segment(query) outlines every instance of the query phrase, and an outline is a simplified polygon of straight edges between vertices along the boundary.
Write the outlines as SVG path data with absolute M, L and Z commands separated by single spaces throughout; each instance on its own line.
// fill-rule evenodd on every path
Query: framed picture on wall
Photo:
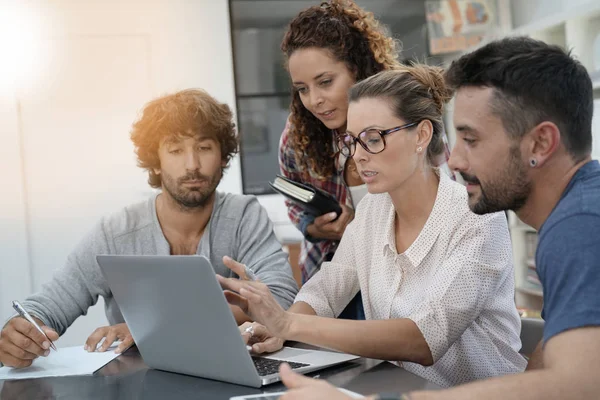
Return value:
M 429 48 L 432 55 L 458 52 L 477 45 L 483 40 L 485 36 L 497 28 L 496 0 L 425 0 L 427 28 L 429 39 Z

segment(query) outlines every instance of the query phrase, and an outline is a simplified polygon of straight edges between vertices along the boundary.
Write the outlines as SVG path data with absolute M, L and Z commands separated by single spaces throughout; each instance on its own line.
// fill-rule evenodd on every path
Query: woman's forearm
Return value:
M 432 354 L 426 341 L 416 324 L 410 319 L 374 320 L 360 321 L 337 319 L 298 314 L 294 313 L 290 318 L 289 330 L 285 333 L 284 339 L 302 342 L 364 357 L 392 361 L 405 361 L 412 362 L 427 366 L 433 364 Z
M 289 312 L 297 314 L 308 315 L 316 316 L 317 315 L 314 309 L 307 303 L 300 301 L 301 302 L 294 303 L 288 310 Z

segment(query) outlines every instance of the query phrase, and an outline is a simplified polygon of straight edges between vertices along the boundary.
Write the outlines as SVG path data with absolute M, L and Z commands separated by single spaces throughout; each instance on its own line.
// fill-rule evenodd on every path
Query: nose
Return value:
M 465 156 L 464 151 L 463 145 L 461 143 L 458 139 L 455 145 L 452 150 L 448 163 L 449 168 L 454 172 L 464 172 L 468 170 L 469 166 L 468 162 Z
M 317 89 L 313 89 L 310 93 L 309 96 L 310 96 L 309 100 L 311 105 L 311 108 L 316 109 L 323 104 L 324 101 L 323 96 L 321 91 Z
M 200 157 L 198 153 L 198 152 L 192 150 L 192 151 L 186 151 L 185 166 L 186 170 L 190 171 L 194 171 L 199 170 L 201 165 L 200 161 Z
M 356 141 L 354 145 L 355 147 L 355 151 L 353 157 L 355 163 L 363 163 L 367 161 L 368 161 L 369 153 L 357 142 Z

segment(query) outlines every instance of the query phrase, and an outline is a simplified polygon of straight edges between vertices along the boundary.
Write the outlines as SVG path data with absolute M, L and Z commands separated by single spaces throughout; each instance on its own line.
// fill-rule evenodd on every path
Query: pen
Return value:
M 21 305 L 18 301 L 17 302 L 16 300 L 12 302 L 13 308 L 18 312 L 20 316 L 24 318 L 35 326 L 36 329 L 44 335 L 49 342 L 52 349 L 57 350 L 53 342 L 49 339 L 45 333 L 41 328 L 31 316 Z

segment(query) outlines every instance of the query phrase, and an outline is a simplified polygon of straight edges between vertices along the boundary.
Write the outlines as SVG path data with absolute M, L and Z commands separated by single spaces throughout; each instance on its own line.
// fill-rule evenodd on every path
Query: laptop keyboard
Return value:
M 309 366 L 310 364 L 299 363 L 295 362 L 286 361 L 271 359 L 259 357 L 252 357 L 255 366 L 258 372 L 259 376 L 265 376 L 278 373 L 279 367 L 282 363 L 288 363 L 292 369 L 296 369 Z

